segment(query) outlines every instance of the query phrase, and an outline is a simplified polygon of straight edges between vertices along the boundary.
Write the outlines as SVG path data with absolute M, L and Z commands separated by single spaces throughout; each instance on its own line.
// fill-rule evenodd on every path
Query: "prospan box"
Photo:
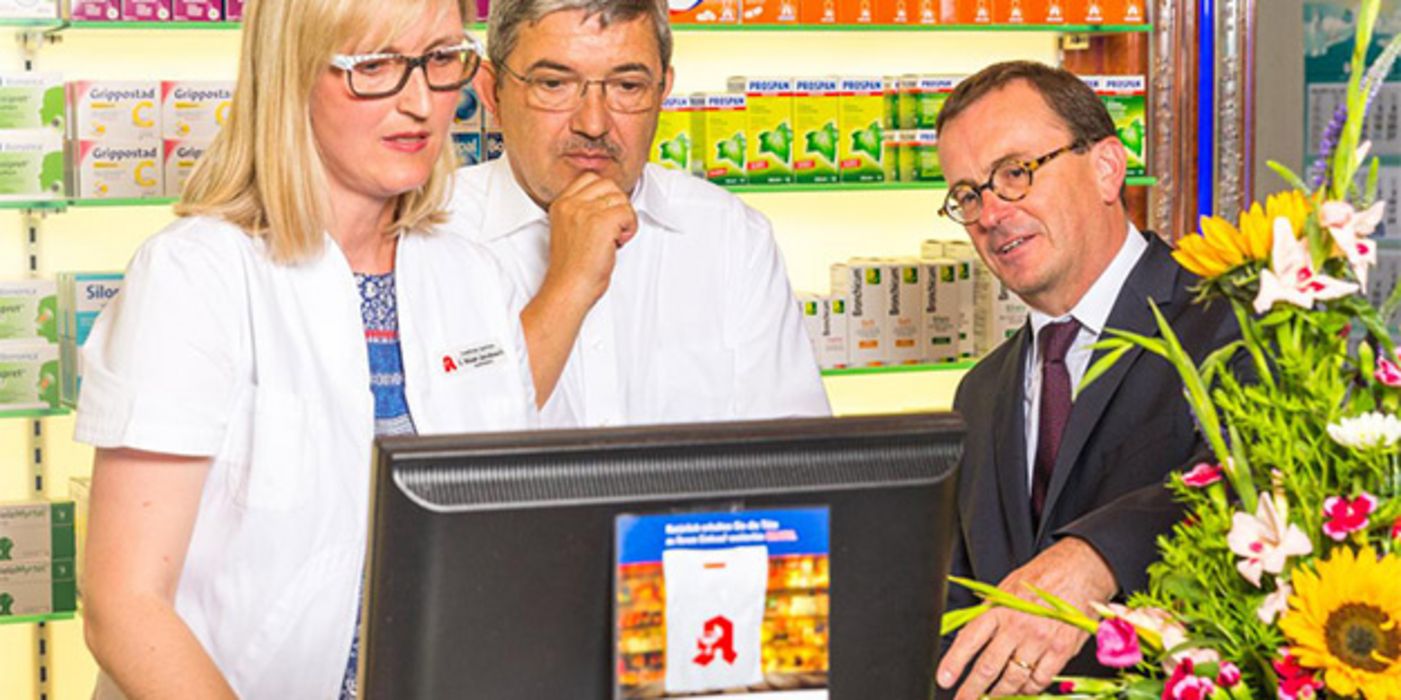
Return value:
M 68 83 L 69 103 L 72 109 L 72 137 L 78 140 L 129 142 L 160 139 L 162 133 L 161 124 L 160 83 L 155 81 L 77 81 Z
M 693 132 L 696 150 L 693 154 L 693 160 L 698 164 L 703 175 L 712 182 L 719 184 L 743 184 L 747 182 L 745 167 L 746 157 L 747 99 L 743 93 L 711 93 L 701 95 L 701 107 L 693 112 Z
M 1131 176 L 1141 176 L 1147 173 L 1147 158 L 1146 81 L 1144 76 L 1086 76 L 1082 79 L 1092 88 L 1104 104 L 1114 122 L 1117 135 L 1127 151 L 1126 175 Z
M 935 129 L 938 115 L 949 96 L 962 80 L 964 76 L 950 75 L 906 75 L 899 78 L 898 119 L 898 129 Z
M 841 139 L 840 126 L 841 102 L 838 77 L 799 78 L 794 81 L 793 116 L 793 173 L 795 181 L 801 183 L 831 183 L 839 181 L 838 152 Z
M 692 118 L 697 100 L 691 96 L 672 96 L 664 100 L 652 146 L 649 160 L 666 168 L 686 172 L 692 172 L 693 131 Z
M 793 78 L 753 77 L 731 77 L 728 84 L 728 92 L 743 92 L 746 96 L 746 171 L 749 184 L 784 184 L 793 182 L 793 100 L 794 82 Z
M 882 133 L 885 120 L 886 101 L 884 95 L 884 80 L 879 77 L 846 77 L 839 80 L 840 106 L 840 127 L 841 138 L 838 151 L 842 182 L 879 182 L 884 180 L 882 161 L 884 147 Z

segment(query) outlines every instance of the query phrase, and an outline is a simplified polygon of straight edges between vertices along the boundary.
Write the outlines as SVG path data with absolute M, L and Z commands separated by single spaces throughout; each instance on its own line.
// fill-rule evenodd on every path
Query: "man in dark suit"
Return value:
M 1109 328 L 1158 335 L 1148 301 L 1154 301 L 1196 359 L 1229 341 L 1236 330 L 1227 305 L 1195 306 L 1187 289 L 1198 280 L 1171 260 L 1169 247 L 1153 235 L 1140 232 L 1128 220 L 1122 198 L 1126 156 L 1109 114 L 1094 93 L 1075 75 L 1037 63 L 1011 62 L 992 66 L 965 80 L 947 101 L 939 119 L 940 157 L 951 188 L 942 213 L 963 224 L 989 270 L 1032 308 L 1028 323 L 975 367 L 961 383 L 954 403 L 968 427 L 959 486 L 959 535 L 954 548 L 953 574 L 992 583 L 1021 597 L 1036 599 L 1026 583 L 1059 596 L 1085 611 L 1146 585 L 1145 567 L 1156 558 L 1155 540 L 1181 516 L 1162 483 L 1167 475 L 1192 457 L 1199 444 L 1177 374 L 1164 360 L 1136 349 L 1077 395 L 1075 390 L 1097 353 L 1091 347 Z M 1094 655 L 1086 633 L 1065 624 L 997 608 L 964 627 L 947 648 L 937 674 L 941 687 L 958 687 L 958 698 L 1040 692 L 1061 671 L 1085 672 Z M 950 586 L 949 610 L 976 603 L 966 589 Z

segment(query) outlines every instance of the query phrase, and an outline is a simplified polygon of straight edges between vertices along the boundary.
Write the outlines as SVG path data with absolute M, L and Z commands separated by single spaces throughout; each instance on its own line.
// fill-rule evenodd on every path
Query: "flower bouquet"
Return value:
M 1401 698 L 1401 366 L 1385 321 L 1401 300 L 1396 290 L 1380 310 L 1363 296 L 1378 251 L 1368 236 L 1380 222 L 1384 204 L 1375 201 L 1377 164 L 1374 158 L 1361 176 L 1369 145 L 1359 140 L 1366 110 L 1401 51 L 1401 37 L 1393 39 L 1369 70 L 1364 63 L 1380 3 L 1366 0 L 1360 5 L 1347 99 L 1325 134 L 1326 147 L 1309 183 L 1274 162 L 1270 164 L 1293 188 L 1241 213 L 1237 224 L 1204 217 L 1200 236 L 1185 236 L 1173 257 L 1201 278 L 1198 303 L 1228 303 L 1236 314 L 1242 337 L 1195 365 L 1159 313 L 1159 338 L 1109 330 L 1097 347 L 1104 353 L 1085 375 L 1087 385 L 1135 346 L 1173 363 L 1213 459 L 1172 477 L 1167 484 L 1187 516 L 1157 543 L 1162 558 L 1149 569 L 1149 590 L 1132 595 L 1125 605 L 1099 606 L 1096 619 L 1041 591 L 1030 601 L 976 581 L 953 579 L 980 594 L 985 604 L 945 615 L 946 635 L 995 605 L 1072 623 L 1095 636 L 1100 663 L 1120 670 L 1112 679 L 1059 678 L 1057 691 L 1085 698 L 1295 698 L 1330 697 Z

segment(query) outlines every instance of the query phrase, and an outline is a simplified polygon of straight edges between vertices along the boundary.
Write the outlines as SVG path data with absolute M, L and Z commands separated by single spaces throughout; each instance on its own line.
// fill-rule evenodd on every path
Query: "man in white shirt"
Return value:
M 830 408 L 768 221 L 729 193 L 697 178 L 646 164 L 662 100 L 672 88 L 671 41 L 666 5 L 655 0 L 508 0 L 493 4 L 489 24 L 489 64 L 482 68 L 477 87 L 483 102 L 503 124 L 505 158 L 459 171 L 448 229 L 488 245 L 531 301 L 520 314 L 532 352 L 547 358 L 538 367 L 558 367 L 568 357 L 559 374 L 535 376 L 547 425 L 599 426 L 829 414 Z
M 1176 264 L 1166 243 L 1138 231 L 1127 218 L 1122 196 L 1126 155 L 1107 110 L 1076 75 L 1034 62 L 1013 62 L 993 65 L 960 83 L 939 116 L 940 159 L 951 186 L 941 213 L 962 224 L 990 270 L 1031 307 L 1029 323 L 970 370 L 954 400 L 968 427 L 961 467 L 952 572 L 1034 600 L 1033 587 L 1056 595 L 1091 615 L 1094 607 L 1147 585 L 1146 567 L 1157 558 L 1154 538 L 1170 529 L 1181 513 L 1162 482 L 1197 453 L 1200 443 L 1176 373 L 1167 361 L 1132 349 L 1090 385 L 1076 390 L 1098 352 L 1091 346 L 1113 328 L 1155 337 L 1159 330 L 1149 303 L 1153 301 L 1196 361 L 1237 336 L 1228 307 L 1191 304 L 1196 278 Z M 991 695 L 1038 694 L 1064 669 L 1073 675 L 1100 673 L 1086 632 L 1065 624 L 997 608 L 959 630 L 938 668 L 939 684 L 962 700 Z M 950 609 L 976 603 L 966 589 L 950 585 Z

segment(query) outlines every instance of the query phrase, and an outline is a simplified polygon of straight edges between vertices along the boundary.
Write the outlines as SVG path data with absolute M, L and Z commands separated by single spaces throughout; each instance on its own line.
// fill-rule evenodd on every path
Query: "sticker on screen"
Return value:
M 769 700 L 827 700 L 828 694 L 829 652 L 829 510 L 825 507 L 619 516 L 616 523 L 617 585 L 615 609 L 617 662 L 616 697 L 624 700 L 684 697 L 739 697 Z

